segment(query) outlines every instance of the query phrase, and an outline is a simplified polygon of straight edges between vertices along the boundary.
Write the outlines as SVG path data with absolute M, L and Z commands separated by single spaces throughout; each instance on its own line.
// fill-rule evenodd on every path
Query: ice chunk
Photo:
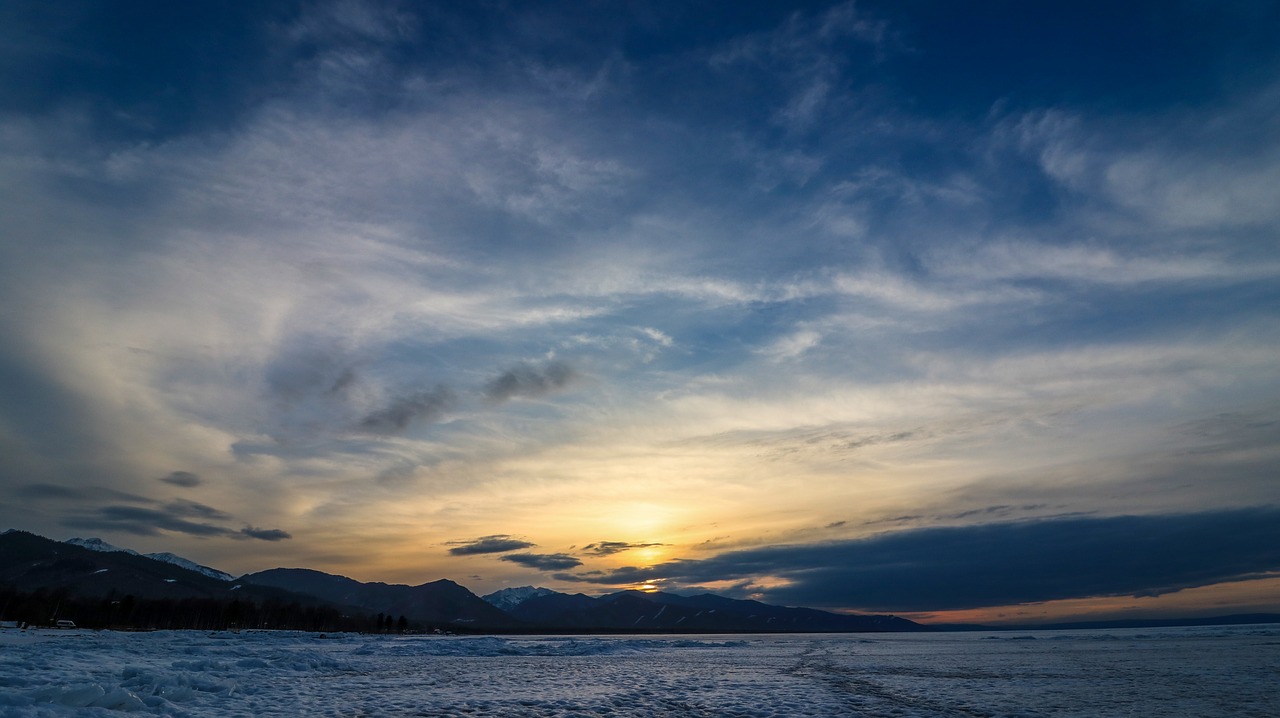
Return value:
M 137 695 L 123 688 L 117 687 L 93 701 L 88 705 L 122 711 L 131 711 L 143 709 L 145 705 Z
M 105 690 L 99 685 L 95 683 L 47 688 L 37 692 L 32 697 L 34 703 L 52 703 L 72 707 L 87 707 L 105 695 Z

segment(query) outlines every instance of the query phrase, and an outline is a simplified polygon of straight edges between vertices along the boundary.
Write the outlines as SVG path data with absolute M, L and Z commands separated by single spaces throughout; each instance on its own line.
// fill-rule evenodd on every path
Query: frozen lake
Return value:
M 121 711 L 170 716 L 1183 716 L 1280 716 L 1280 625 L 1259 626 L 1020 633 L 590 637 L 406 637 L 280 633 L 157 632 L 144 634 L 0 630 L 0 716 L 118 715 Z

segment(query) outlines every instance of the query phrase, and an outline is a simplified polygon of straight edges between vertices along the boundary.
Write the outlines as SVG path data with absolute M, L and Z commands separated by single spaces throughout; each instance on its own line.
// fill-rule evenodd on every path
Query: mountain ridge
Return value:
M 117 552 L 137 556 L 142 556 L 182 567 L 222 581 L 233 581 L 235 577 L 225 572 L 203 565 L 169 552 L 152 553 L 142 554 L 134 550 L 115 546 L 98 537 L 87 538 L 75 537 L 62 542 L 93 551 L 105 553 L 113 553 Z
M 448 579 L 442 579 L 413 586 L 375 582 L 363 583 L 347 577 L 304 568 L 278 568 L 244 575 L 238 581 L 246 584 L 268 586 L 309 594 L 328 601 L 388 615 L 405 616 L 407 620 L 436 625 L 461 625 L 478 628 L 495 629 L 518 627 L 519 622 L 510 615 L 491 605 L 460 585 Z
M 0 589 L 23 592 L 52 591 L 97 600 L 129 596 L 154 600 L 202 600 L 268 602 L 327 607 L 342 616 L 380 614 L 383 621 L 402 616 L 418 626 L 470 632 L 526 633 L 713 632 L 855 632 L 963 630 L 1003 631 L 1244 624 L 1280 622 L 1280 614 L 1235 614 L 1202 618 L 1133 619 L 1124 621 L 1081 621 L 1019 626 L 924 625 L 894 616 L 837 614 L 803 607 L 785 607 L 705 593 L 691 595 L 625 590 L 599 596 L 563 593 L 543 587 L 527 586 L 503 589 L 481 597 L 455 582 L 443 578 L 413 586 L 362 581 L 307 568 L 275 568 L 228 580 L 229 575 L 168 553 L 149 554 L 118 548 L 100 539 L 75 539 L 61 542 L 12 528 L 0 533 Z
M 285 600 L 300 604 L 322 604 L 343 612 L 379 615 L 383 630 L 394 617 L 404 617 L 407 624 L 453 630 L 500 632 L 686 632 L 869 631 L 929 630 L 919 624 L 889 616 L 848 616 L 809 609 L 777 607 L 707 594 L 689 597 L 659 592 L 622 591 L 597 597 L 562 593 L 542 587 L 527 586 L 493 592 L 486 600 L 451 580 L 442 578 L 414 586 L 361 581 L 308 568 L 278 568 L 247 574 L 229 582 L 226 574 L 168 553 L 146 555 L 112 545 L 101 539 L 77 539 L 63 543 L 18 530 L 0 534 L 0 582 L 21 590 L 62 590 L 78 596 L 106 598 L 129 595 L 150 599 Z M 500 609 L 494 602 L 508 604 L 509 610 Z

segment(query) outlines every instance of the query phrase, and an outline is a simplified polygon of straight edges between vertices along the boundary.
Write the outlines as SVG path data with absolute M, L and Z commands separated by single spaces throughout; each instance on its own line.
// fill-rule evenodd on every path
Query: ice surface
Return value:
M 192 631 L 141 633 L 0 630 L 0 715 L 8 717 L 149 715 L 182 716 L 526 716 L 552 718 L 616 716 L 669 716 L 762 718 L 788 716 L 1280 716 L 1280 626 L 1260 626 L 991 634 L 903 634 L 732 636 L 442 637 L 273 632 L 209 633 Z

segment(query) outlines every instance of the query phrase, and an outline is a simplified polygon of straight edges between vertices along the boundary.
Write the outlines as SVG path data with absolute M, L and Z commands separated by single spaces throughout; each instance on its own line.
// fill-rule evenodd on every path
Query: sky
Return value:
M 448 577 L 480 593 L 524 584 L 595 594 L 630 588 L 697 591 L 844 611 L 893 613 L 926 621 L 1034 621 L 1280 611 L 1280 43 L 1280 6 L 1267 2 L 532 2 L 88 2 L 7 2 L 0 10 L 0 525 L 60 539 L 90 535 L 140 551 L 170 551 L 235 574 L 288 565 L 410 585 Z

